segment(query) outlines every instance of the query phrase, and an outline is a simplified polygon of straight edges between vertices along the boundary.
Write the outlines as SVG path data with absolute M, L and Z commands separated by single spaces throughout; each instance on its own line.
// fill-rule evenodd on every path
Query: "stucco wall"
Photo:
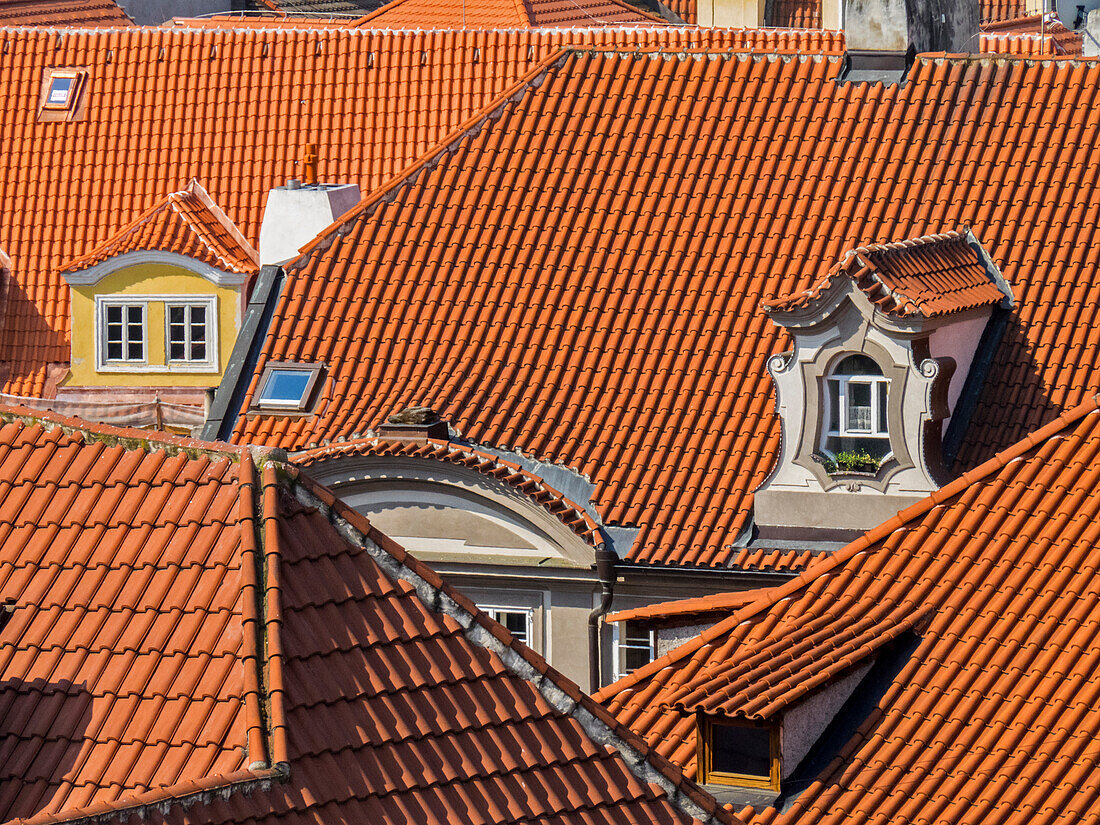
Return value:
M 71 364 L 69 377 L 63 382 L 63 386 L 151 386 L 216 387 L 232 350 L 240 322 L 240 295 L 236 288 L 218 287 L 200 275 L 166 264 L 145 263 L 126 267 L 108 275 L 93 285 L 71 287 Z M 160 295 L 205 297 L 213 294 L 217 299 L 218 325 L 218 356 L 215 372 L 170 372 L 166 366 L 164 304 L 155 301 L 150 303 L 146 323 L 148 364 L 152 367 L 163 366 L 163 370 L 135 372 L 100 372 L 96 370 L 95 331 L 95 300 L 96 296 L 133 296 Z

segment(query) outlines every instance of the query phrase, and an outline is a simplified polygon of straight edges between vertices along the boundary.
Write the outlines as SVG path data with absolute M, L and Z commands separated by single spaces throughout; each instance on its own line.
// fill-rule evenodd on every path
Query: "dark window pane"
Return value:
M 57 106 L 64 106 L 68 105 L 71 92 L 75 82 L 75 78 L 69 77 L 53 77 L 51 80 L 48 99 L 48 103 Z
M 143 360 L 143 342 L 139 339 L 135 341 L 129 341 L 127 344 L 127 360 Z
M 193 325 L 197 325 L 204 326 L 206 322 L 206 308 L 203 306 L 190 306 L 191 316 L 190 320 Z
M 205 333 L 206 329 L 204 324 L 192 324 L 191 329 L 191 337 L 193 341 L 204 341 L 206 337 Z
M 715 772 L 764 777 L 770 776 L 771 757 L 770 746 L 770 733 L 768 729 L 722 725 L 715 724 L 711 728 L 712 735 L 711 750 L 711 770 Z
M 524 612 L 502 612 L 500 614 L 499 621 L 520 641 L 527 643 L 527 614 Z
M 170 345 L 170 350 L 169 355 L 170 359 L 176 361 L 185 359 L 185 345 L 181 342 L 173 341 Z
M 135 305 L 126 307 L 129 324 L 141 326 L 143 319 L 143 311 L 141 306 Z
M 843 359 L 834 370 L 834 374 L 843 375 L 882 375 L 882 371 L 874 360 L 867 356 L 862 354 L 853 354 Z
M 109 341 L 107 347 L 107 359 L 112 360 L 121 360 L 123 351 L 122 345 L 121 341 Z
M 109 324 L 116 324 L 121 325 L 122 321 L 122 306 L 108 306 L 106 309 L 106 319 Z
M 872 426 L 871 385 L 866 383 L 849 382 L 847 389 L 848 399 L 848 414 L 847 427 L 850 432 L 871 432 Z
M 193 342 L 191 346 L 191 360 L 196 361 L 202 361 L 206 360 L 206 347 L 205 343 L 199 342 Z
M 884 384 L 879 384 L 878 389 L 879 425 L 878 432 L 884 434 L 888 432 L 887 421 L 887 409 L 888 385 Z
M 652 659 L 651 650 L 647 647 L 643 648 L 633 647 L 624 649 L 623 676 L 645 665 L 649 664 Z
M 171 306 L 169 309 L 169 322 L 172 324 L 179 324 L 181 325 L 185 323 L 185 318 L 184 313 L 186 309 L 182 306 Z

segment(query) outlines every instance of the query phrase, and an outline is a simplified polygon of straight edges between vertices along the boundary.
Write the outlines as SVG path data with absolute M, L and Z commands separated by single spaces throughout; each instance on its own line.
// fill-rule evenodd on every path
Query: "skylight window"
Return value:
M 55 69 L 50 72 L 46 86 L 45 97 L 41 108 L 48 110 L 70 111 L 74 108 L 78 100 L 85 74 L 84 72 L 75 70 L 59 70 Z
M 255 406 L 263 411 L 301 411 L 306 409 L 309 405 L 320 374 L 321 366 L 316 364 L 271 363 L 266 367 L 260 381 L 260 387 Z

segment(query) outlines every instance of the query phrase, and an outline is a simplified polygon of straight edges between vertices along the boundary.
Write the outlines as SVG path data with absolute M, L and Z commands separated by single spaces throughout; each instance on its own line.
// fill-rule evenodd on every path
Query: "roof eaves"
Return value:
M 458 622 L 471 642 L 497 655 L 510 673 L 529 682 L 552 707 L 574 719 L 593 740 L 618 752 L 632 773 L 643 783 L 656 785 L 667 795 L 671 803 L 692 817 L 708 824 L 739 825 L 742 821 L 681 772 L 677 767 L 654 751 L 635 733 L 614 719 L 607 710 L 552 668 L 528 647 L 518 642 L 498 623 L 490 619 L 470 600 L 452 589 L 435 573 L 373 527 L 366 518 L 291 465 L 284 468 L 294 481 L 293 492 L 302 503 L 320 511 L 346 540 L 365 549 L 391 579 L 408 582 L 428 609 L 446 614 Z
M 192 178 L 184 191 L 197 198 L 211 215 L 232 238 L 253 265 L 250 271 L 256 271 L 259 267 L 259 253 L 244 236 L 221 208 L 213 200 L 206 189 L 200 184 L 196 178 Z M 217 246 L 206 239 L 200 228 L 193 223 L 187 216 L 181 213 L 181 217 L 200 237 L 211 251 L 217 254 L 218 250 Z M 219 259 L 232 269 L 236 266 L 233 262 L 226 261 L 218 254 Z
M 696 653 L 699 649 L 730 632 L 737 625 L 749 621 L 818 579 L 830 573 L 854 557 L 949 499 L 998 472 L 1013 461 L 1022 457 L 1039 444 L 1049 439 L 1087 415 L 1100 410 L 1100 392 L 1063 414 L 1018 442 L 872 529 L 836 553 L 825 557 L 791 580 L 761 593 L 760 597 L 692 639 L 594 694 L 596 701 L 604 701 L 647 680 L 654 674 Z

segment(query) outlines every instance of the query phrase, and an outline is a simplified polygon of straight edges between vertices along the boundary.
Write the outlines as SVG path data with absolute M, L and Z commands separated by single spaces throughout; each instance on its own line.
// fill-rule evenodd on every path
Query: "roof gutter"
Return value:
M 588 619 L 589 647 L 589 691 L 594 692 L 602 686 L 601 677 L 601 667 L 600 632 L 601 620 L 609 611 L 613 602 L 616 577 L 615 567 L 617 559 L 616 554 L 602 545 L 596 549 L 596 570 L 601 588 L 601 601 L 599 606 L 590 612 Z
M 222 380 L 216 391 L 209 415 L 200 436 L 204 441 L 229 441 L 257 363 L 264 340 L 285 281 L 285 272 L 278 265 L 266 265 L 261 268 L 247 306 L 243 322 Z

